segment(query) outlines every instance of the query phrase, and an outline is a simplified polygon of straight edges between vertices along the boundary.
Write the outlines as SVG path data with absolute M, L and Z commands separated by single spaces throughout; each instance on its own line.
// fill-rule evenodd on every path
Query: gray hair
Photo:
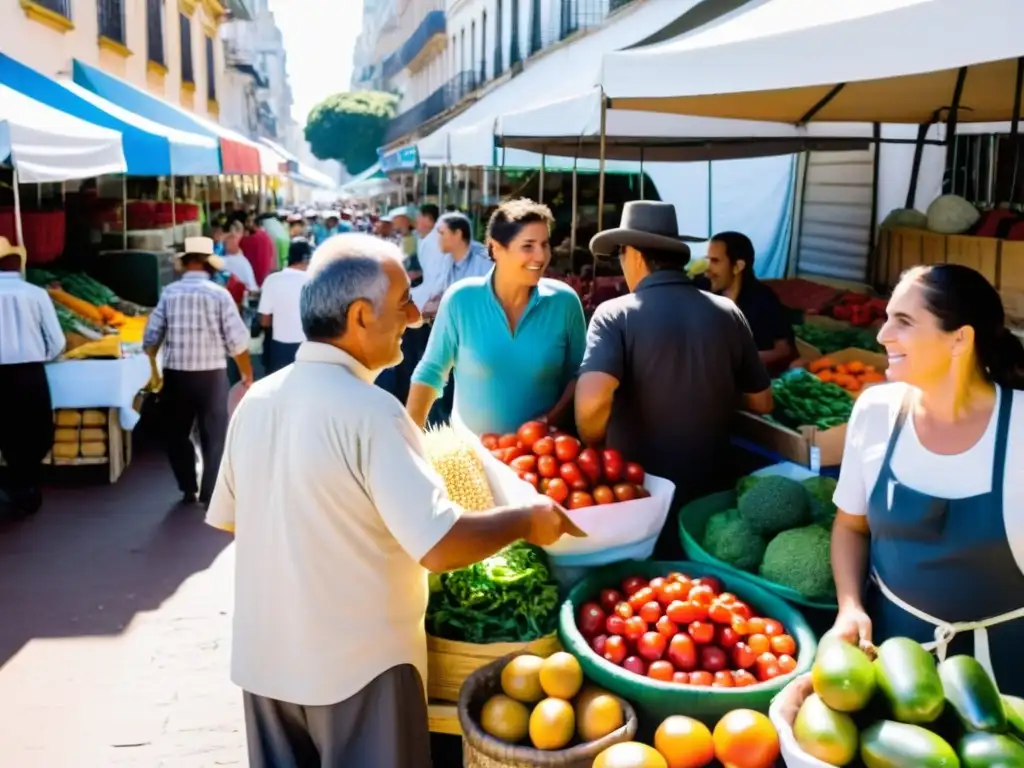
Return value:
M 380 312 L 391 283 L 383 269 L 384 262 L 390 258 L 401 263 L 401 253 L 396 245 L 371 235 L 354 233 L 346 233 L 329 238 L 314 253 L 307 269 L 308 279 L 301 292 L 300 315 L 304 332 L 308 339 L 332 339 L 342 336 L 346 331 L 348 310 L 357 300 L 369 301 L 375 311 Z

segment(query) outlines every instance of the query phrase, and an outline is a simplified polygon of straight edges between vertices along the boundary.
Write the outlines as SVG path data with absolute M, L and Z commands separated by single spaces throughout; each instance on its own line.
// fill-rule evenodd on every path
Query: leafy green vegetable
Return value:
M 441 575 L 439 590 L 432 587 L 426 620 L 427 631 L 436 637 L 473 643 L 510 642 L 527 642 L 551 633 L 556 629 L 559 603 L 558 589 L 550 574 L 541 550 L 522 542 L 517 542 L 481 562 L 462 569 Z
M 878 344 L 876 331 L 853 327 L 843 328 L 830 328 L 812 324 L 803 324 L 793 326 L 795 336 L 810 345 L 816 348 L 823 354 L 828 354 L 842 349 L 853 348 L 862 349 L 874 352 L 880 352 L 884 349 Z
M 854 400 L 844 389 L 835 384 L 820 381 L 817 377 L 802 370 L 792 370 L 772 382 L 772 388 L 776 406 L 774 414 L 778 422 L 793 427 L 813 425 L 821 429 L 827 429 L 844 424 L 848 421 L 853 408 Z

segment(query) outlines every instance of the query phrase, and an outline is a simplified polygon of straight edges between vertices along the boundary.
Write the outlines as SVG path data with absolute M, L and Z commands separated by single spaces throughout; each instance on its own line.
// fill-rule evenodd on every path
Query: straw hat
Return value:
M 184 250 L 175 254 L 175 259 L 180 261 L 186 254 L 205 256 L 204 261 L 217 271 L 222 271 L 225 267 L 224 259 L 214 254 L 214 243 L 211 238 L 198 236 L 199 237 L 185 237 Z
M 20 258 L 20 271 L 24 272 L 26 266 L 27 254 L 26 249 L 22 246 L 13 246 L 6 237 L 0 236 L 0 259 L 12 255 L 18 255 Z

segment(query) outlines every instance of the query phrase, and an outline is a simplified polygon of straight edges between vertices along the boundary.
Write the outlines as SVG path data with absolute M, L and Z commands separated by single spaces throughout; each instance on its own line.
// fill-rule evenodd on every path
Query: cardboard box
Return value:
M 733 429 L 736 436 L 762 447 L 783 458 L 817 472 L 822 467 L 838 466 L 841 462 L 845 443 L 847 425 L 841 425 L 824 431 L 813 426 L 803 426 L 796 430 L 769 421 L 751 413 L 739 412 Z
M 841 364 L 856 361 L 872 367 L 880 373 L 884 373 L 888 366 L 887 355 L 854 348 L 848 348 L 825 355 L 820 355 L 816 360 L 822 357 L 827 357 L 836 364 Z M 862 394 L 864 389 L 857 393 L 850 393 L 855 398 Z

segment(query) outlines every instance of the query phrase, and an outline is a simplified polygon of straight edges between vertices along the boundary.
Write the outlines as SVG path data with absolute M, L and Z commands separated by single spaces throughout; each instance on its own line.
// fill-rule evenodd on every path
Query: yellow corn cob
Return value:
M 424 445 L 427 456 L 432 465 L 444 481 L 449 498 L 468 511 L 483 511 L 495 507 L 495 500 L 486 475 L 482 461 L 471 446 L 450 426 L 446 426 L 428 430 L 424 435 Z

